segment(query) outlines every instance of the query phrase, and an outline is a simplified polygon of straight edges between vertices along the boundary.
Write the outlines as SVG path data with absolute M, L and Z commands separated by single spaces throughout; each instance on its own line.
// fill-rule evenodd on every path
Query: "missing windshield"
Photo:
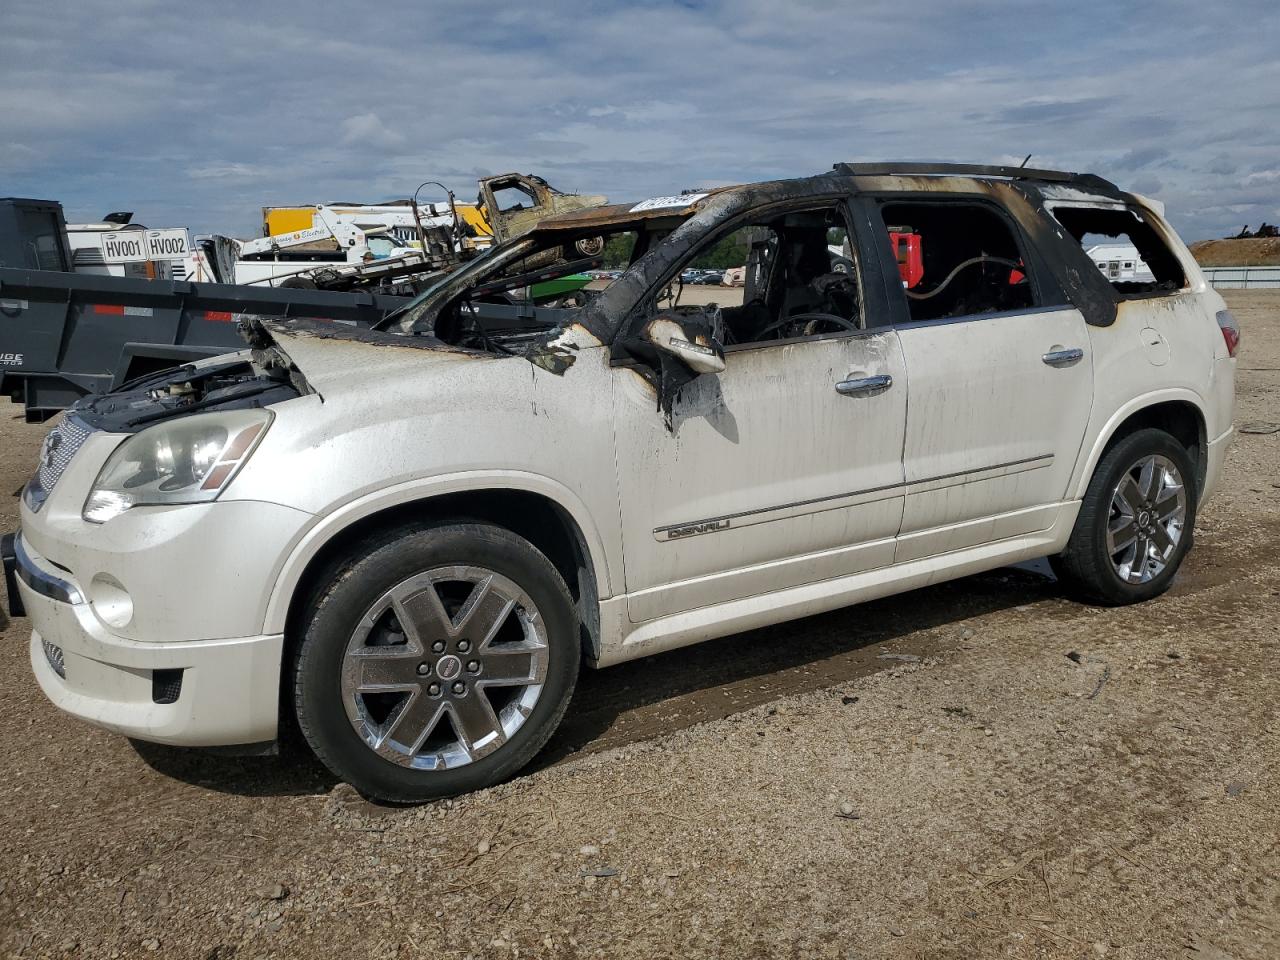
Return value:
M 590 303 L 611 281 L 604 269 L 607 262 L 617 260 L 620 267 L 628 265 L 638 240 L 634 229 L 613 229 L 585 235 L 558 233 L 532 234 L 530 247 L 477 273 L 445 300 L 433 317 L 433 332 L 438 338 L 450 344 L 493 352 L 519 353 L 522 344 L 565 326 L 576 312 Z

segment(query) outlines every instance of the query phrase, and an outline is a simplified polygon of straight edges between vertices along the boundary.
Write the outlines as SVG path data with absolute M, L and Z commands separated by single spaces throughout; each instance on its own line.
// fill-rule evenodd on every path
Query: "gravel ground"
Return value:
M 1230 456 L 1223 488 L 1201 516 L 1196 546 L 1171 593 L 1144 606 L 1111 611 L 1068 603 L 1040 567 L 1008 569 L 584 676 L 567 724 L 530 775 L 460 800 L 410 809 L 373 806 L 295 751 L 278 758 L 234 759 L 130 744 L 56 713 L 30 680 L 24 620 L 0 631 L 0 692 L 8 718 L 0 752 L 0 952 L 7 956 L 162 957 L 690 957 L 973 958 L 977 957 L 1266 958 L 1280 957 L 1280 754 L 1276 721 L 1280 434 L 1240 436 Z M 1280 295 L 1240 292 L 1229 296 L 1244 329 L 1237 422 L 1280 420 Z M 30 470 L 43 429 L 22 423 L 18 407 L 0 407 L 0 528 L 16 525 L 15 491 Z

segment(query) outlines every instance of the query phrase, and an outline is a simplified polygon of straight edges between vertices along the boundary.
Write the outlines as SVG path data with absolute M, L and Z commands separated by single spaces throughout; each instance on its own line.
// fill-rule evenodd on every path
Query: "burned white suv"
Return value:
M 21 531 L 8 540 L 10 584 L 32 622 L 31 663 L 44 693 L 63 710 L 131 737 L 182 745 L 264 745 L 294 716 L 308 743 L 333 772 L 371 796 L 410 802 L 475 789 L 513 775 L 545 744 L 566 709 L 581 663 L 601 666 L 1031 558 L 1049 556 L 1067 590 L 1098 604 L 1131 604 L 1165 591 L 1191 545 L 1196 510 L 1215 489 L 1231 430 L 1237 326 L 1155 204 L 1094 176 L 998 167 L 842 164 L 819 176 L 671 196 L 559 216 L 449 275 L 376 329 L 242 317 L 246 352 L 178 368 L 77 404 L 50 435 L 21 507 Z M 1125 279 L 1105 277 L 1083 249 L 1099 237 L 1131 243 L 1141 267 Z M 683 285 L 685 269 L 744 263 L 745 287 Z M 588 267 L 622 267 L 617 279 L 565 283 Z

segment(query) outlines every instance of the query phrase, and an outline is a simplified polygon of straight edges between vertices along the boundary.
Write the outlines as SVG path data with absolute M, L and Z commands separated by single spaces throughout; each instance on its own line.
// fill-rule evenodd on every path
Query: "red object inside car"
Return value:
M 911 232 L 910 228 L 898 228 L 890 227 L 889 232 L 890 240 L 899 269 L 900 276 L 906 288 L 911 289 L 918 285 L 922 279 L 924 271 L 920 233 Z

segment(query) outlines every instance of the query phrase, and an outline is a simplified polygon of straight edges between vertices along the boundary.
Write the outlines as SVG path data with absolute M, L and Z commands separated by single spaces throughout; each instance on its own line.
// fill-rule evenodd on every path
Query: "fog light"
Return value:
M 94 611 L 103 622 L 112 627 L 123 628 L 131 622 L 134 610 L 131 596 L 116 579 L 107 574 L 94 575 L 89 587 L 89 598 Z
M 42 638 L 42 647 L 48 663 L 55 673 L 62 679 L 66 679 L 64 656 L 62 649 L 49 641 Z

